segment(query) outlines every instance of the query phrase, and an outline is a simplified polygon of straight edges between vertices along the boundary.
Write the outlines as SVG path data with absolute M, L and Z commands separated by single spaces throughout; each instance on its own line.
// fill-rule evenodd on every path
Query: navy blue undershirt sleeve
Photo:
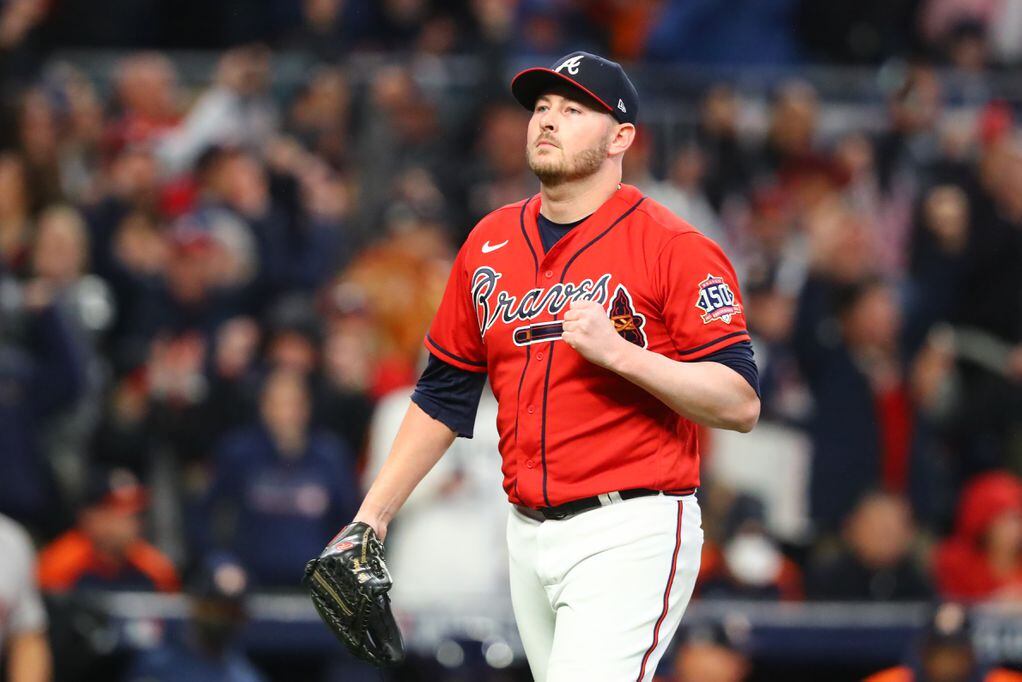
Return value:
M 472 438 L 477 411 L 486 378 L 486 373 L 471 372 L 452 366 L 430 353 L 427 366 L 420 377 L 411 398 L 426 414 L 446 425 L 460 437 Z
M 696 362 L 715 362 L 725 365 L 745 378 L 759 397 L 760 393 L 758 378 L 758 369 L 753 356 L 752 344 L 748 341 L 742 341 L 726 347 L 711 354 L 700 358 Z

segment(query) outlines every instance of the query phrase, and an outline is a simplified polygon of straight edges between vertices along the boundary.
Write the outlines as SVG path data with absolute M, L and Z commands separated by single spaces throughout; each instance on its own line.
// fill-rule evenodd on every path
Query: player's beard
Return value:
M 543 185 L 550 187 L 585 178 L 595 174 L 606 160 L 609 147 L 609 140 L 605 137 L 596 146 L 581 151 L 566 160 L 563 155 L 552 159 L 553 155 L 542 157 L 535 155 L 535 146 L 527 147 L 527 160 L 530 168 Z

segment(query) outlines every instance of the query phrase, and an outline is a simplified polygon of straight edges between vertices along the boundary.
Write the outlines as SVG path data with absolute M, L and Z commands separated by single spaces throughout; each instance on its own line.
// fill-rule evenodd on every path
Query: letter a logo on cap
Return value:
M 564 69 L 566 69 L 570 75 L 578 75 L 580 61 L 584 58 L 584 55 L 577 55 L 567 59 L 555 69 L 556 72 L 560 72 Z

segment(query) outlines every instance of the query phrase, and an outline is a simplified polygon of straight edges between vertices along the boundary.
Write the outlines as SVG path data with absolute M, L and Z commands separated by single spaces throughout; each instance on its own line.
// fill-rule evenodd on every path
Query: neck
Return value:
M 563 224 L 575 222 L 592 214 L 601 206 L 617 191 L 621 178 L 620 168 L 606 163 L 600 170 L 590 176 L 553 185 L 541 185 L 541 200 L 540 213 L 553 222 Z

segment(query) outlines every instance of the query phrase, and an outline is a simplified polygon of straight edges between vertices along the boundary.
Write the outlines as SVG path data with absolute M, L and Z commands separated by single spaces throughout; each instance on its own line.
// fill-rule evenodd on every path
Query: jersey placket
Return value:
M 517 495 L 523 503 L 536 505 L 536 493 L 544 490 L 545 464 L 545 452 L 543 440 L 546 396 L 542 389 L 544 378 L 549 376 L 550 356 L 554 345 L 552 341 L 546 344 L 529 344 L 521 346 L 525 356 L 518 389 L 518 406 L 515 428 L 516 463 L 517 469 L 515 486 Z M 533 239 L 526 221 L 528 217 L 534 227 L 534 217 L 527 213 L 533 200 L 524 204 L 520 216 L 520 231 L 531 253 L 534 270 L 532 281 L 533 288 L 548 288 L 553 282 L 553 272 L 549 267 L 545 267 L 549 254 L 544 255 L 541 263 L 539 255 L 542 251 L 541 242 Z M 549 506 L 544 494 L 543 505 Z
M 518 449 L 519 479 L 527 481 L 524 489 L 530 492 L 541 489 L 543 506 L 553 506 L 557 501 L 551 502 L 551 455 L 548 439 L 550 426 L 551 382 L 557 382 L 554 366 L 558 352 L 557 341 L 551 341 L 534 350 L 532 345 L 525 346 L 527 353 L 522 376 L 522 388 L 519 394 L 522 398 L 528 396 L 523 415 L 520 399 L 518 417 L 519 423 L 529 423 L 529 434 L 538 427 L 538 443 L 521 443 Z M 542 258 L 536 260 L 535 287 L 546 289 L 558 283 L 564 284 L 573 268 L 578 269 L 577 259 L 587 250 L 602 239 L 616 226 L 636 209 L 645 197 L 641 197 L 618 215 L 607 212 L 607 205 L 556 243 Z M 527 214 L 523 207 L 521 229 L 535 258 L 536 254 L 534 244 L 541 244 L 535 224 L 535 213 L 527 228 L 525 220 Z M 530 495 L 526 502 L 535 504 L 534 496 Z M 561 314 L 553 314 L 552 320 L 562 319 Z

